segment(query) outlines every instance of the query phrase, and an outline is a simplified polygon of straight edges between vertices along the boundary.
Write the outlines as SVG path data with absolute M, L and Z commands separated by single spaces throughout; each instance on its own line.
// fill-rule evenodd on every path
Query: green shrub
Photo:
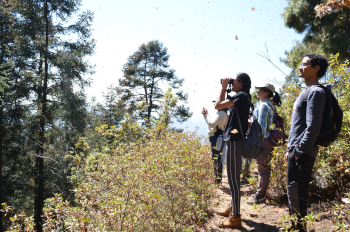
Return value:
M 45 227 L 47 230 L 56 229 L 63 226 L 67 229 L 75 231 L 84 230 L 91 231 L 95 230 L 106 231 L 178 231 L 188 229 L 188 225 L 200 224 L 208 218 L 208 205 L 213 193 L 211 152 L 209 144 L 201 144 L 201 139 L 194 133 L 180 133 L 166 128 L 158 123 L 151 129 L 146 129 L 143 137 L 137 141 L 130 143 L 120 143 L 107 153 L 99 152 L 92 152 L 87 155 L 84 165 L 79 164 L 84 173 L 84 178 L 80 178 L 75 189 L 75 203 L 63 202 L 59 195 L 46 201 L 45 213 L 46 221 Z M 103 135 L 113 138 L 112 134 L 107 132 Z M 108 144 L 115 144 L 112 139 Z M 119 142 L 120 138 L 115 137 Z

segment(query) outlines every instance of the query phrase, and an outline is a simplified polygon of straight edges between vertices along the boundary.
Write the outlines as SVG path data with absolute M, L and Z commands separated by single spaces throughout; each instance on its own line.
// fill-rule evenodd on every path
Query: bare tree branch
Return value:
M 263 54 L 257 53 L 257 54 L 261 56 L 268 61 L 273 65 L 286 76 L 287 76 L 285 73 L 272 62 L 269 56 L 268 51 L 267 45 L 265 44 L 266 49 L 266 53 L 265 55 L 262 51 L 261 53 Z

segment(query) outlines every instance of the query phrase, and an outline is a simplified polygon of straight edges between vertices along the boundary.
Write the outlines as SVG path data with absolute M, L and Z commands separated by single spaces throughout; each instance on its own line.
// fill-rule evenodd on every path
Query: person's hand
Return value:
M 223 77 L 222 84 L 222 89 L 225 89 L 226 90 L 231 78 L 227 77 L 225 77 L 224 79 Z
M 288 157 L 289 153 L 287 152 L 284 156 L 284 160 L 285 164 L 288 164 Z
M 208 114 L 208 110 L 206 109 L 202 109 L 201 113 L 204 114 L 202 115 Z
M 251 117 L 248 119 L 248 122 L 251 126 L 253 122 L 253 121 Z

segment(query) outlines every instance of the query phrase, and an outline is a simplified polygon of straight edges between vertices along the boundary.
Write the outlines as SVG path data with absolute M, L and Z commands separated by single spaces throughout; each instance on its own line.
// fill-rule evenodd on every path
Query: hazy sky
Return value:
M 302 36 L 289 29 L 284 27 L 282 15 L 284 9 L 287 5 L 287 1 L 275 0 L 254 0 L 248 1 L 226 0 L 207 1 L 193 0 L 153 0 L 83 0 L 82 10 L 88 9 L 94 12 L 93 36 L 97 41 L 96 52 L 94 56 L 89 58 L 92 64 L 96 64 L 95 73 L 92 77 L 93 81 L 92 87 L 87 89 L 88 97 L 96 96 L 99 102 L 103 102 L 102 93 L 110 85 L 116 85 L 118 78 L 122 77 L 121 69 L 126 62 L 128 57 L 138 50 L 139 46 L 152 40 L 159 40 L 167 48 L 170 55 L 169 66 L 175 70 L 178 77 L 185 79 L 183 90 L 189 94 L 189 100 L 188 104 L 194 114 L 188 122 L 178 126 L 192 128 L 199 127 L 198 133 L 206 135 L 206 124 L 200 112 L 203 107 L 212 109 L 212 100 L 216 98 L 220 90 L 219 80 L 224 77 L 232 77 L 239 72 L 245 72 L 249 74 L 254 84 L 275 79 L 282 81 L 285 75 L 256 53 L 266 53 L 265 43 L 268 49 L 271 60 L 286 74 L 291 70 L 278 60 L 284 56 L 284 52 L 291 49 L 296 40 L 301 40 Z

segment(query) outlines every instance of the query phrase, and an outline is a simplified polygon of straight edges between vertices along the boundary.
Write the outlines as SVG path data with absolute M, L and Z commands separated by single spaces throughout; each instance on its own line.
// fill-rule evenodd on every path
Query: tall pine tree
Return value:
M 36 144 L 35 181 L 35 222 L 37 231 L 42 231 L 41 226 L 42 222 L 41 217 L 44 200 L 50 193 L 44 191 L 48 186 L 44 187 L 44 174 L 45 170 L 44 159 L 48 154 L 46 148 L 52 137 L 59 130 L 66 132 L 83 131 L 85 124 L 84 119 L 86 115 L 85 104 L 85 96 L 82 89 L 89 84 L 84 75 L 91 73 L 91 65 L 83 58 L 94 53 L 94 40 L 91 40 L 91 24 L 93 17 L 92 13 L 88 11 L 79 15 L 76 22 L 69 24 L 69 20 L 78 12 L 81 4 L 81 0 L 38 0 L 36 1 L 23 1 L 17 9 L 21 16 L 23 31 L 22 38 L 26 38 L 21 45 L 29 58 L 25 61 L 28 72 L 31 77 L 31 92 L 32 112 L 34 112 L 31 131 L 32 144 Z M 73 144 L 71 132 L 68 141 Z M 76 92 L 75 87 L 81 90 Z M 56 125 L 65 125 L 61 127 Z
M 121 91 L 122 95 L 121 99 L 125 101 L 126 105 L 131 109 L 135 109 L 139 103 L 144 102 L 144 107 L 139 112 L 139 119 L 144 120 L 145 118 L 144 124 L 149 125 L 150 118 L 159 116 L 161 114 L 160 103 L 164 96 L 164 91 L 169 87 L 175 90 L 177 90 L 183 85 L 184 79 L 180 79 L 175 74 L 175 70 L 171 69 L 168 63 L 169 59 L 169 55 L 167 53 L 167 48 L 163 47 L 163 44 L 156 40 L 155 41 L 151 41 L 146 44 L 142 44 L 136 52 L 128 58 L 128 62 L 124 64 L 123 71 L 124 75 L 122 79 L 119 80 L 119 91 Z M 177 105 L 176 113 L 174 116 L 178 122 L 183 122 L 193 115 L 189 112 L 189 108 L 182 105 Z M 184 94 L 183 91 L 178 91 L 176 94 L 179 100 L 186 103 L 187 99 L 187 94 Z

